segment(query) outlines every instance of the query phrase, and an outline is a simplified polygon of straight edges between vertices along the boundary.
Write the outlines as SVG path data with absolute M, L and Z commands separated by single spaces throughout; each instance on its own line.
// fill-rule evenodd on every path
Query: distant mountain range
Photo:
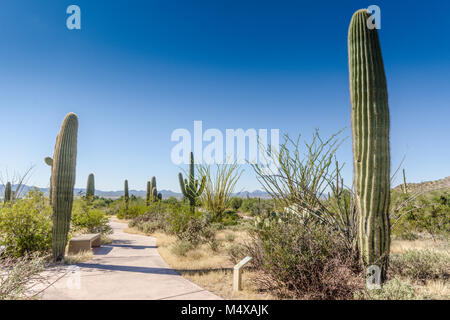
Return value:
M 450 187 L 450 176 L 443 179 L 418 183 L 407 183 L 408 189 L 410 192 L 415 191 L 426 191 L 438 188 L 443 188 Z M 247 191 L 237 192 L 233 196 L 244 198 L 248 197 L 251 198 L 268 198 L 270 197 L 268 193 L 261 190 L 256 190 L 251 192 Z M 96 195 L 100 197 L 115 199 L 120 198 L 123 194 L 123 190 L 117 191 L 106 191 L 96 190 Z M 159 190 L 164 198 L 174 197 L 178 199 L 182 199 L 182 194 L 177 192 L 163 189 L 164 190 Z M 134 195 L 137 197 L 145 197 L 147 191 L 141 190 L 130 190 L 130 195 Z M 76 195 L 85 193 L 85 189 L 74 188 L 74 193 Z M 26 193 L 35 187 L 25 185 L 23 189 L 23 193 Z M 4 186 L 0 184 L 0 198 L 3 198 L 4 192 Z M 49 188 L 37 188 L 48 196 Z M 399 189 L 402 185 L 398 185 L 393 189 Z M 13 186 L 13 190 L 15 190 L 17 186 Z
M 260 190 L 256 190 L 252 192 L 245 191 L 233 194 L 234 196 L 243 198 L 247 197 L 254 198 L 270 198 L 269 194 Z M 96 190 L 96 196 L 107 198 L 115 199 L 119 198 L 124 195 L 124 190 L 116 191 L 106 191 Z M 180 199 L 183 197 L 181 193 L 174 192 L 170 190 L 157 190 L 162 193 L 163 199 L 166 199 L 170 197 L 174 197 Z M 129 193 L 137 197 L 146 197 L 146 190 L 130 190 Z M 85 189 L 75 188 L 74 193 L 75 195 L 84 194 L 86 190 Z M 24 185 L 22 193 L 23 194 L 36 187 Z M 49 188 L 38 188 L 40 191 L 47 195 L 49 194 Z M 0 184 L 0 198 L 3 198 L 4 190 L 4 186 Z M 16 186 L 13 186 L 12 190 L 16 190 Z

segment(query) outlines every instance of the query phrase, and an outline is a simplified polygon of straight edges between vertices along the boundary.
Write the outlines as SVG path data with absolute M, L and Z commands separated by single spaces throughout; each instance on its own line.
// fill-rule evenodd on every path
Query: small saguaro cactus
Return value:
M 93 199 L 95 195 L 95 181 L 94 174 L 92 173 L 90 174 L 89 174 L 87 182 L 86 194 L 86 198 Z
M 125 180 L 124 185 L 124 200 L 126 205 L 128 205 L 129 199 L 129 193 L 128 184 L 128 180 Z
M 64 257 L 70 223 L 73 200 L 76 169 L 77 143 L 78 125 L 78 117 L 73 113 L 68 113 L 64 119 L 56 141 L 52 164 L 51 185 L 52 195 L 53 217 L 52 244 L 53 257 L 54 261 L 61 261 Z
M 156 178 L 154 175 L 151 180 L 147 182 L 146 199 L 146 205 L 149 206 L 151 202 L 156 202 L 162 199 L 162 194 L 157 192 L 156 182 Z
M 4 195 L 4 202 L 5 204 L 12 201 L 12 187 L 10 182 L 7 182 L 5 186 Z
M 370 12 L 364 9 L 356 11 L 351 20 L 348 37 L 352 132 L 353 140 L 354 178 L 356 205 L 358 213 L 358 245 L 362 262 L 366 266 L 377 265 L 381 270 L 381 281 L 385 280 L 389 260 L 390 238 L 389 206 L 390 202 L 390 160 L 389 137 L 389 112 L 386 79 L 377 29 L 368 29 L 367 22 L 370 16 Z
M 195 174 L 194 157 L 192 151 L 190 155 L 189 182 L 187 179 L 183 179 L 183 175 L 180 172 L 178 176 L 181 190 L 185 198 L 188 198 L 192 212 L 195 211 L 196 200 L 200 197 L 204 190 L 206 182 L 206 177 L 203 176 L 199 186 L 198 180 L 195 180 Z

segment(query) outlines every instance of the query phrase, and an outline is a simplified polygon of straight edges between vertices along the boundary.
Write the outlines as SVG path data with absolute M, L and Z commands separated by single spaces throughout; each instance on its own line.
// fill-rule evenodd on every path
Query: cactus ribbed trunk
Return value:
M 350 84 L 351 102 L 351 118 L 353 139 L 354 181 L 359 222 L 358 231 L 358 243 L 363 266 L 378 265 L 381 269 L 383 282 L 386 277 L 389 256 L 390 240 L 389 206 L 390 202 L 390 158 L 389 135 L 389 114 L 387 88 L 383 62 L 377 30 L 367 28 L 367 22 L 371 14 L 366 10 L 359 10 L 353 16 L 350 24 L 348 41 L 349 51 Z
M 12 187 L 10 182 L 7 182 L 5 187 L 4 194 L 4 202 L 5 204 L 11 201 L 12 199 Z
M 124 199 L 126 207 L 127 208 L 128 208 L 129 198 L 129 197 L 128 180 L 125 180 L 124 185 Z
M 194 157 L 191 151 L 190 155 L 189 181 L 186 179 L 183 180 L 183 176 L 180 172 L 178 176 L 181 190 L 185 198 L 189 200 L 191 211 L 194 212 L 195 210 L 196 200 L 200 197 L 204 190 L 206 182 L 206 177 L 203 176 L 199 187 L 198 180 L 195 180 L 195 172 Z
M 88 177 L 86 192 L 86 197 L 89 198 L 94 198 L 95 194 L 95 181 L 94 174 L 91 173 Z
M 53 159 L 51 181 L 52 195 L 53 217 L 52 248 L 54 261 L 61 261 L 64 257 L 70 223 L 74 192 L 76 169 L 77 144 L 78 122 L 77 116 L 73 113 L 69 113 L 65 118 L 62 124 L 60 132 L 58 135 L 55 147 Z
M 151 182 L 149 181 L 147 182 L 146 193 L 146 206 L 149 206 L 151 201 Z

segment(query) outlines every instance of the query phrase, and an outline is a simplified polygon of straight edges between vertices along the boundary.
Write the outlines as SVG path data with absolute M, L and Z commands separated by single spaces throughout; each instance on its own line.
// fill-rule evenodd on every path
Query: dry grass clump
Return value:
M 71 265 L 79 263 L 86 262 L 92 259 L 93 258 L 93 254 L 92 250 L 85 250 L 87 251 L 83 251 L 76 253 L 78 254 L 67 254 L 65 255 L 63 263 L 69 265 Z

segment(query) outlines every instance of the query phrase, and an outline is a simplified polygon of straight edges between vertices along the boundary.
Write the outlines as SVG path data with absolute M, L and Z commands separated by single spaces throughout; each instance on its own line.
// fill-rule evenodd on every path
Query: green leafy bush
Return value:
M 79 199 L 74 202 L 72 212 L 71 222 L 72 230 L 75 231 L 81 231 L 89 233 L 95 233 L 108 234 L 112 233 L 112 230 L 108 223 L 109 219 L 103 211 L 99 209 L 95 209 L 92 204 L 84 199 Z
M 447 252 L 439 252 L 432 250 L 408 250 L 403 253 L 392 255 L 390 259 L 390 271 L 393 276 L 397 276 L 406 277 L 411 280 L 424 282 L 428 280 L 440 279 L 445 280 L 449 280 L 450 270 L 450 254 Z
M 180 256 L 186 256 L 187 252 L 193 249 L 194 249 L 194 245 L 188 241 L 180 240 L 173 245 L 172 249 L 171 249 L 174 254 Z
M 51 251 L 52 221 L 52 210 L 43 194 L 37 190 L 33 190 L 25 197 L 16 201 L 13 205 L 3 207 L 0 211 L 0 244 L 5 245 L 7 254 L 17 257 L 21 257 L 30 252 L 38 252 L 45 253 Z
M 230 207 L 236 211 L 242 206 L 243 200 L 242 198 L 237 197 L 233 197 L 232 199 L 231 197 L 230 203 Z
M 450 235 L 450 195 L 449 191 L 443 190 L 439 190 L 423 194 L 412 201 L 407 202 L 396 214 L 393 220 L 392 233 L 393 235 L 406 240 L 412 240 L 417 239 L 419 234 L 426 233 L 434 237 L 443 237 L 448 239 Z M 392 208 L 395 208 L 408 199 L 409 195 L 396 191 L 392 191 Z

